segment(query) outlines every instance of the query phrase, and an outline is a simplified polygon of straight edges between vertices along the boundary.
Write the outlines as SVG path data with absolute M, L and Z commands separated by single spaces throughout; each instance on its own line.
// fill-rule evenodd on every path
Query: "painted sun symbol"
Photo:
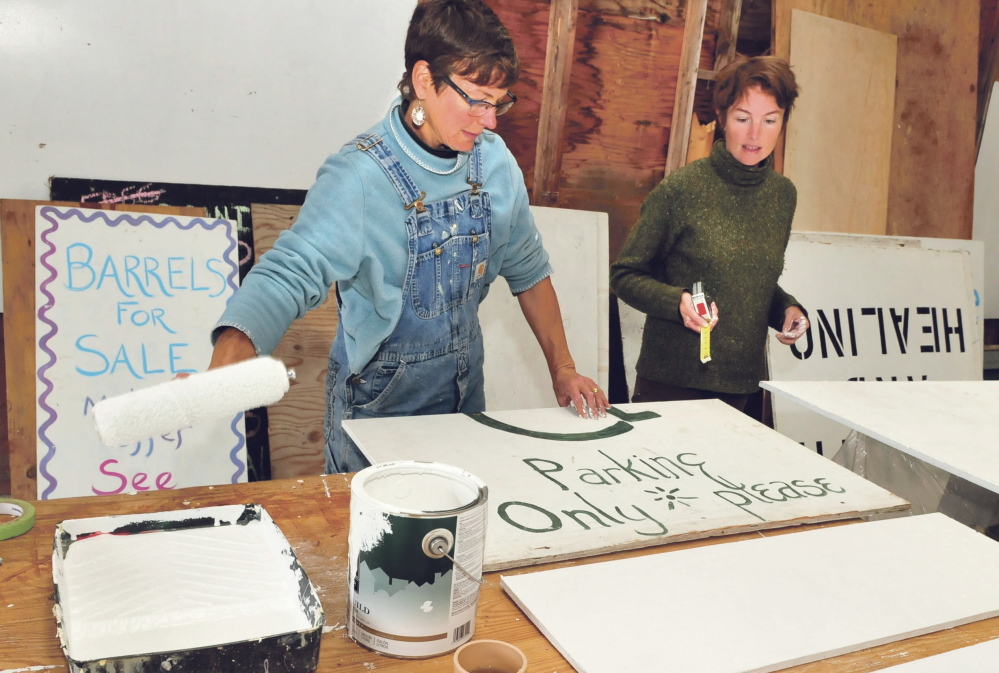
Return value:
M 668 509 L 673 510 L 678 503 L 688 507 L 691 505 L 682 501 L 692 499 L 696 499 L 696 496 L 684 496 L 674 495 L 679 491 L 679 487 L 668 491 L 664 488 L 660 486 L 656 486 L 653 490 L 648 490 L 644 491 L 656 496 L 653 500 L 658 501 L 666 500 L 668 504 Z

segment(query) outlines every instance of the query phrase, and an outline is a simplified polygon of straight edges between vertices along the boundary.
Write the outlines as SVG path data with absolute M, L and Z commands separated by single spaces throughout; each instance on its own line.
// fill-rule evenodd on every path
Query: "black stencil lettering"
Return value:
M 813 330 L 810 329 L 805 332 L 804 338 L 806 345 L 804 352 L 803 352 L 798 349 L 798 345 L 803 339 L 799 339 L 790 345 L 790 349 L 792 354 L 796 359 L 803 360 L 807 359 L 812 355 L 814 343 L 813 345 L 812 334 Z
M 889 310 L 900 351 L 902 355 L 906 354 L 907 339 L 909 324 L 909 308 L 903 309 L 902 315 L 896 314 L 894 307 Z
M 959 338 L 960 352 L 965 352 L 965 348 L 962 313 L 960 308 L 955 309 L 956 315 L 956 326 L 952 327 L 949 325 L 947 308 L 941 309 L 944 329 L 943 328 L 946 352 L 951 353 L 951 343 L 950 336 L 955 333 Z
M 939 352 L 939 338 L 937 332 L 937 322 L 936 309 L 928 307 L 917 307 L 916 311 L 918 315 L 931 315 L 931 324 L 921 326 L 921 332 L 925 334 L 932 334 L 934 338 L 934 345 L 920 345 L 920 352 L 927 353 Z
M 880 308 L 861 308 L 861 316 L 877 315 L 882 355 L 887 355 L 886 336 L 883 314 L 883 310 Z

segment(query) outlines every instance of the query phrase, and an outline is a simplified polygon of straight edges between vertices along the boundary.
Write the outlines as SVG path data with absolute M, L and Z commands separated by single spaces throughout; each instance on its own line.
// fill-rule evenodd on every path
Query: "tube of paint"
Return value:
M 693 284 L 693 292 L 691 296 L 695 311 L 701 317 L 708 323 L 700 328 L 700 361 L 705 364 L 711 360 L 710 349 L 710 334 L 712 317 L 710 307 L 710 302 L 704 290 L 702 282 L 698 281 Z

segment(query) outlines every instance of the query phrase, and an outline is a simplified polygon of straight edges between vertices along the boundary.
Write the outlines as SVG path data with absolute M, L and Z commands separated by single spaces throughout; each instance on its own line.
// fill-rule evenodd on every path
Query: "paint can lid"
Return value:
M 387 511 L 416 516 L 424 515 L 431 516 L 460 512 L 484 503 L 487 497 L 487 487 L 481 479 L 459 468 L 441 463 L 417 461 L 394 461 L 370 466 L 357 473 L 351 483 L 352 497 L 360 498 Z

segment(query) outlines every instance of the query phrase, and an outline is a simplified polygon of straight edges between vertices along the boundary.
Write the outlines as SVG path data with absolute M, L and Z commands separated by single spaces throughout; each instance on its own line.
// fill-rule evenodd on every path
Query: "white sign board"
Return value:
M 822 381 L 772 381 L 761 384 L 774 393 L 774 399 L 782 399 L 811 410 L 933 466 L 999 495 L 999 381 L 849 382 Z
M 771 380 L 874 381 L 982 380 L 982 308 L 973 278 L 971 252 L 958 249 L 935 249 L 909 239 L 812 234 L 793 236 L 787 250 L 781 284 L 808 309 L 812 329 L 790 349 L 770 338 L 767 343 Z M 849 432 L 846 428 L 782 398 L 773 399 L 775 429 L 825 455 L 833 456 Z
M 104 446 L 99 440 L 91 413 L 96 401 L 172 379 L 177 373 L 203 370 L 211 358 L 210 330 L 238 285 L 236 231 L 230 221 L 198 218 L 41 206 L 36 209 L 36 366 L 38 499 L 128 492 L 246 481 L 243 415 L 114 448 Z
M 608 419 L 584 420 L 561 408 L 450 415 L 344 421 L 344 428 L 372 463 L 402 460 L 425 460 L 455 465 L 483 479 L 489 487 L 489 516 L 484 568 L 495 570 L 728 533 L 852 517 L 907 508 L 908 503 L 847 470 L 819 456 L 717 400 L 618 405 Z
M 578 372 L 593 379 L 605 392 L 608 388 L 609 334 L 608 217 L 606 213 L 532 206 L 531 210 L 554 270 L 551 279 L 557 293 L 567 342 Z M 503 410 L 551 407 L 556 403 L 547 364 L 537 341 L 524 317 L 517 298 L 511 294 L 504 278 L 499 277 L 478 310 L 485 350 L 484 389 L 487 410 Z
M 502 577 L 501 585 L 579 673 L 659 672 L 706 673 L 766 673 L 941 630 L 999 615 L 999 544 L 939 513 L 812 530 Z M 863 661 L 807 667 L 811 671 L 871 670 L 911 652 L 926 651 L 917 639 L 888 653 L 871 652 Z M 930 670 L 967 673 L 969 669 L 957 666 Z

